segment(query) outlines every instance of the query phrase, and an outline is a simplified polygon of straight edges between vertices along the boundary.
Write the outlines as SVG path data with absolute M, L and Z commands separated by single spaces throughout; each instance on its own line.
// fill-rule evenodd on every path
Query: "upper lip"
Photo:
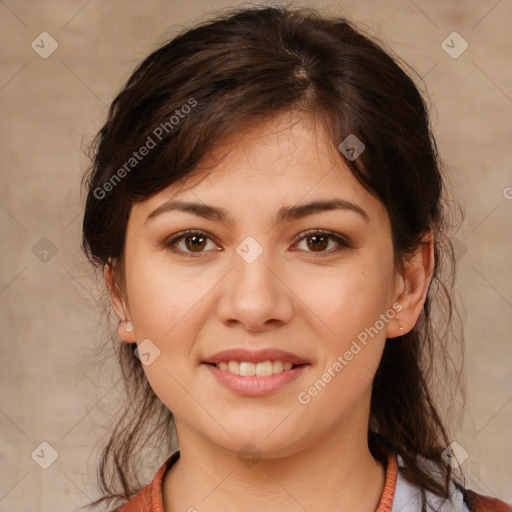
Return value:
M 296 365 L 308 363 L 308 361 L 292 353 L 284 351 L 279 349 L 271 348 L 255 350 L 251 350 L 246 348 L 234 348 L 219 352 L 208 358 L 203 362 L 216 364 L 216 363 L 233 361 L 258 363 L 270 360 L 275 361 L 291 362 Z

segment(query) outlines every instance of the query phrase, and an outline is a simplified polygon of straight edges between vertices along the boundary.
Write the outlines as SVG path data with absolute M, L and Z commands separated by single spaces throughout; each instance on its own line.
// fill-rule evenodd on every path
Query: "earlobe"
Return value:
M 405 269 L 400 281 L 401 291 L 399 290 L 397 300 L 401 305 L 401 309 L 396 315 L 394 321 L 388 324 L 387 335 L 388 338 L 394 338 L 405 334 L 413 329 L 423 309 L 432 277 L 435 263 L 434 258 L 434 239 L 433 235 L 430 231 L 423 238 L 420 244 L 414 254 L 405 264 Z
M 132 322 L 125 320 L 120 320 L 118 327 L 118 334 L 121 339 L 126 342 L 130 343 L 134 343 L 136 340 L 135 336 Z
M 119 321 L 118 328 L 117 328 L 119 337 L 126 342 L 132 343 L 136 341 L 133 325 L 130 318 L 128 309 L 115 281 L 114 270 L 111 264 L 107 263 L 104 268 L 104 280 L 109 292 L 109 297 L 111 305 Z

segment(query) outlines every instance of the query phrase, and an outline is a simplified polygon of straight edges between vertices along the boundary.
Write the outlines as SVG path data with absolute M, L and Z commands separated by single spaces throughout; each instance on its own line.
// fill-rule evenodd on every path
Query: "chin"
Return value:
M 292 432 L 284 428 L 279 432 L 280 427 L 273 431 L 276 427 L 276 421 L 269 422 L 270 427 L 257 428 L 253 425 L 245 424 L 239 424 L 232 427 L 226 426 L 227 430 L 231 433 L 233 437 L 224 434 L 221 439 L 210 438 L 210 441 L 227 451 L 237 455 L 240 459 L 249 458 L 259 459 L 262 458 L 270 459 L 281 458 L 293 455 L 300 446 L 304 447 L 304 440 L 292 437 Z

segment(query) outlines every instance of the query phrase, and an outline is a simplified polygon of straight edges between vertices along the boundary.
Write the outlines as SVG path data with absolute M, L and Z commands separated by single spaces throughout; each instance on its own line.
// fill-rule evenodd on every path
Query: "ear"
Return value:
M 119 320 L 118 329 L 118 334 L 121 339 L 126 342 L 132 343 L 136 341 L 133 325 L 129 315 L 129 311 L 115 280 L 114 271 L 111 264 L 107 263 L 104 268 L 104 280 L 109 292 L 110 303 L 115 313 Z
M 397 296 L 396 301 L 401 305 L 401 309 L 396 308 L 397 313 L 393 321 L 388 324 L 386 338 L 394 338 L 405 334 L 413 329 L 422 311 L 432 277 L 434 268 L 434 239 L 433 235 L 430 231 L 423 238 L 418 248 L 414 254 L 405 264 L 405 270 L 403 274 L 399 275 L 397 282 Z

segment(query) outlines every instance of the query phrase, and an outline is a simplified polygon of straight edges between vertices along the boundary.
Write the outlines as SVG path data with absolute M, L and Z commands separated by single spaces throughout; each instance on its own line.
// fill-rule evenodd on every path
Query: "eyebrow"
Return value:
M 365 221 L 369 222 L 369 215 L 361 207 L 354 203 L 343 199 L 335 199 L 315 201 L 298 205 L 280 208 L 275 217 L 275 222 L 280 223 L 289 222 L 300 219 L 309 215 L 326 211 L 341 210 L 354 212 L 363 217 Z M 209 220 L 217 220 L 226 223 L 232 222 L 232 217 L 225 209 L 200 203 L 179 201 L 170 201 L 164 203 L 151 212 L 146 219 L 145 223 L 163 213 L 174 211 L 180 211 L 193 214 Z

